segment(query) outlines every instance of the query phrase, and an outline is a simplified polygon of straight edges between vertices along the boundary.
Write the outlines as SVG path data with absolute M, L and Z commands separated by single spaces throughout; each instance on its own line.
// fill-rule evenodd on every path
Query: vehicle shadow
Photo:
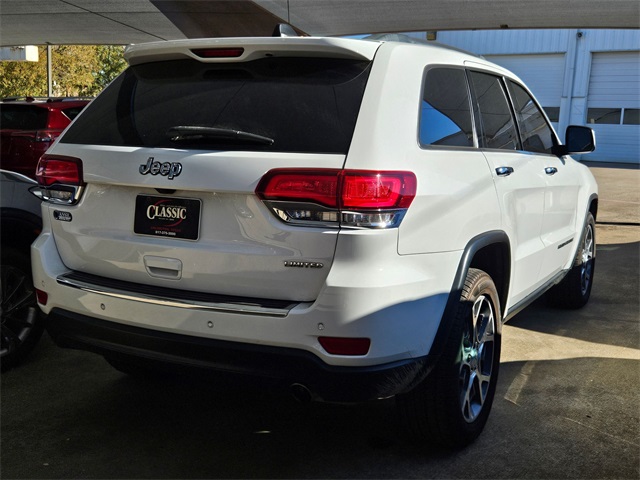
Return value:
M 357 405 L 299 404 L 283 390 L 264 389 L 260 382 L 236 382 L 219 376 L 133 378 L 114 371 L 99 357 L 88 353 L 57 349 L 47 337 L 36 361 L 3 377 L 2 450 L 1 464 L 4 478 L 486 478 L 637 478 L 640 442 L 638 438 L 639 361 L 608 358 L 576 358 L 552 361 L 503 362 L 493 410 L 484 433 L 475 443 L 458 453 L 411 443 L 398 426 L 393 399 Z M 26 388 L 30 393 L 29 402 L 17 401 Z M 54 368 L 42 370 L 43 362 Z
M 636 349 L 640 348 L 640 277 L 638 273 L 640 242 L 622 244 L 598 245 L 594 281 L 591 296 L 588 305 L 578 310 L 565 310 L 553 308 L 548 305 L 544 296 L 508 322 L 508 326 L 600 344 Z

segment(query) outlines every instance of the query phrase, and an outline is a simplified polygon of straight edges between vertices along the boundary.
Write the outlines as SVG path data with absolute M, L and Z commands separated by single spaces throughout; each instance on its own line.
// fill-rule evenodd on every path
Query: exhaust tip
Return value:
M 303 385 L 298 383 L 293 383 L 290 387 L 293 396 L 297 400 L 302 403 L 308 403 L 312 401 L 312 395 L 310 391 L 307 387 Z

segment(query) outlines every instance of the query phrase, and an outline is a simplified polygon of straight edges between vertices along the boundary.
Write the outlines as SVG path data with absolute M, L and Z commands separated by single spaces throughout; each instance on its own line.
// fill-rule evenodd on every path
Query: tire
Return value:
M 1 370 L 5 371 L 16 365 L 26 357 L 36 345 L 44 330 L 43 315 L 38 306 L 32 279 L 30 257 L 22 251 L 7 247 L 3 247 L 1 252 L 0 279 L 1 338 L 0 353 Z
M 498 330 L 501 320 L 500 306 L 496 288 L 490 276 L 481 270 L 470 269 L 459 301 L 454 312 L 450 333 L 441 356 L 437 361 L 432 372 L 413 390 L 396 398 L 399 415 L 407 431 L 415 440 L 449 448 L 461 448 L 471 443 L 480 435 L 488 419 L 494 396 L 498 377 L 501 345 L 501 338 Z
M 552 306 L 567 309 L 577 309 L 583 307 L 589 300 L 594 278 L 596 249 L 595 222 L 593 215 L 589 212 L 585 226 L 580 239 L 580 243 L 571 269 L 562 281 L 547 292 L 548 301 Z

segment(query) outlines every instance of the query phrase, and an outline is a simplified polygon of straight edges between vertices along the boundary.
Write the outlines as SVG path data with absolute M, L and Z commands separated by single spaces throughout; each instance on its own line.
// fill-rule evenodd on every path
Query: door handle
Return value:
M 500 176 L 508 176 L 513 173 L 514 173 L 514 169 L 511 167 L 502 166 L 495 169 L 497 175 Z
M 553 175 L 557 173 L 558 171 L 559 170 L 555 167 L 546 167 L 545 169 L 545 173 L 548 175 Z

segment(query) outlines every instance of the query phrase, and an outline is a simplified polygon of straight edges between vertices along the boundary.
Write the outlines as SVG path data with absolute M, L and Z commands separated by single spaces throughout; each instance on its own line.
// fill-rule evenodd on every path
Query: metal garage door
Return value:
M 565 54 L 533 54 L 531 55 L 486 55 L 485 58 L 512 71 L 523 80 L 543 107 L 552 122 L 554 129 L 558 128 L 558 121 L 560 102 L 563 88 L 565 64 Z
M 596 151 L 589 155 L 589 160 L 613 162 L 640 163 L 640 52 L 617 52 L 613 53 L 593 53 L 588 95 L 587 124 L 596 131 L 597 147 Z

